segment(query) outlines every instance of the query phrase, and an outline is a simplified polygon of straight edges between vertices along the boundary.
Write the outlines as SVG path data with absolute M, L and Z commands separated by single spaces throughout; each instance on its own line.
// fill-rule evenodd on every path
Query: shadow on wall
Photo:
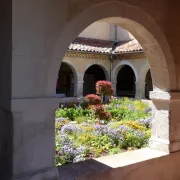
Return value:
M 85 175 L 90 174 L 94 174 L 106 171 L 112 169 L 112 168 L 93 159 L 92 159 L 81 162 L 72 164 L 69 164 L 58 167 L 59 175 L 60 173 L 60 179 L 58 180 L 73 179 L 78 179 L 82 177 L 82 179 L 83 179 Z

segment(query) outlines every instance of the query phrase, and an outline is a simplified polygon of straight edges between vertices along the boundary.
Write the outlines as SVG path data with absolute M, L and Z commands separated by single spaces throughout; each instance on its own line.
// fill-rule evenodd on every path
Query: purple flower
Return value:
M 76 156 L 73 160 L 73 163 L 78 163 L 76 162 L 84 161 L 86 159 L 81 155 Z
M 77 147 L 73 144 L 72 138 L 71 140 L 67 135 L 60 135 L 60 142 L 61 146 L 59 151 L 56 151 L 56 155 L 57 155 L 64 159 L 64 162 L 70 162 L 68 163 L 77 162 L 84 160 L 84 154 L 86 150 L 87 149 L 83 146 Z
M 135 109 L 134 105 L 130 104 L 127 105 L 127 106 L 130 110 L 134 110 Z
M 125 125 L 120 125 L 117 129 L 118 132 L 123 133 L 131 132 L 132 130 L 133 129 Z
M 135 139 L 141 139 L 142 143 L 143 144 L 147 144 L 148 143 L 148 139 L 146 137 L 146 133 L 138 130 L 134 130 L 136 131 L 133 131 L 133 135 L 137 138 Z
M 119 141 L 124 139 L 123 135 L 116 129 L 114 129 L 108 128 L 107 135 L 114 140 L 115 140 Z
M 64 121 L 65 120 L 67 119 L 65 118 L 64 118 L 60 117 L 62 118 L 57 118 L 56 121 L 58 121 L 60 123 Z
M 152 116 L 149 117 L 145 119 L 140 119 L 136 121 L 143 126 L 148 127 L 146 128 L 151 128 L 152 126 Z
M 102 135 L 106 134 L 108 130 L 108 126 L 107 125 L 103 125 L 95 124 L 97 125 L 93 125 L 93 127 L 95 130 L 94 134 L 95 133 L 97 135 Z
M 145 109 L 145 113 L 147 113 L 147 114 L 152 112 L 152 108 L 150 107 Z
M 60 137 L 60 141 L 62 145 L 66 145 L 71 146 L 73 145 L 73 143 L 72 139 L 68 138 L 67 135 L 63 134 L 61 134 Z
M 61 129 L 61 133 L 65 133 L 69 134 L 76 133 L 81 130 L 76 124 L 66 124 L 68 125 L 64 125 Z

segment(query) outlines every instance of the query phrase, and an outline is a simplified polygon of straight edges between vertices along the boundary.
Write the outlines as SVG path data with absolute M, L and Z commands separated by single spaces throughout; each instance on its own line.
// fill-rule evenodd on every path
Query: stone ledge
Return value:
M 161 151 L 156 150 L 149 148 L 143 148 L 143 149 L 132 151 L 127 152 L 118 154 L 116 155 L 111 156 L 103 157 L 96 159 L 97 161 L 102 163 L 112 168 L 116 168 L 125 166 L 133 164 L 144 161 L 155 158 L 167 155 L 168 153 Z
M 169 153 L 180 151 L 180 142 L 179 140 L 175 141 L 171 141 L 165 140 L 152 136 L 149 141 L 149 146 L 153 149 L 159 150 L 164 152 Z
M 111 170 L 112 169 L 127 166 L 152 159 L 168 155 L 168 153 L 163 152 L 155 150 L 149 148 L 146 148 L 138 150 L 117 154 L 118 155 L 107 156 L 78 163 L 74 164 L 65 165 L 58 168 L 60 176 L 59 180 L 65 180 L 63 179 L 69 180 L 73 180 L 78 179 L 81 177 L 85 177 L 85 176 L 90 174 L 94 174 Z
M 156 91 L 151 91 L 150 94 L 150 99 L 155 100 L 169 100 L 180 101 L 180 92 L 170 92 Z
M 72 102 L 78 102 L 83 98 L 77 97 L 64 97 L 62 98 L 58 98 L 59 103 L 63 103 Z

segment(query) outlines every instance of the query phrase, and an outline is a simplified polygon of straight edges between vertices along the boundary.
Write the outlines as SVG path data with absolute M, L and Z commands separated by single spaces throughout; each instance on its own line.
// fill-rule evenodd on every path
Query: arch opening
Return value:
M 133 70 L 130 66 L 126 65 L 124 65 L 119 71 L 117 77 L 116 92 L 117 96 L 121 96 L 132 97 L 134 98 L 135 97 L 136 87 L 135 89 L 135 84 L 136 80 L 134 71 Z
M 94 7 L 91 9 L 84 12 L 67 25 L 62 32 L 56 45 L 54 53 L 54 58 L 60 58 L 65 53 L 68 46 L 77 35 L 86 27 L 90 24 L 100 19 L 107 22 L 118 25 L 122 27 L 132 33 L 137 39 L 142 46 L 144 52 L 149 60 L 150 66 L 152 69 L 152 76 L 154 83 L 155 90 L 162 91 L 168 91 L 175 88 L 175 79 L 171 78 L 175 75 L 173 70 L 174 68 L 173 57 L 169 54 L 167 52 L 163 51 L 164 49 L 168 50 L 169 47 L 166 41 L 160 41 L 165 37 L 160 35 L 161 33 L 156 25 L 150 17 L 144 18 L 147 20 L 142 22 L 140 21 L 142 20 L 137 18 L 141 17 L 145 17 L 147 15 L 137 9 L 132 8 L 132 10 L 136 12 L 139 15 L 137 16 L 132 12 L 133 16 L 131 17 L 125 13 L 122 15 L 118 8 L 122 8 L 120 3 L 113 3 L 107 6 L 108 2 L 104 8 L 104 4 L 99 6 Z M 130 91 L 127 96 L 135 97 L 135 83 L 138 79 L 134 71 L 132 76 L 132 72 L 133 70 L 131 68 L 131 73 L 128 73 L 131 78 L 130 78 L 129 82 L 134 82 L 128 87 Z M 83 95 L 90 94 L 95 92 L 95 88 L 90 92 L 83 92 Z M 86 80 L 84 75 L 84 82 L 83 87 L 86 83 L 90 84 L 90 81 Z M 106 8 L 110 9 L 110 5 L 113 12 L 105 11 Z M 92 81 L 93 83 L 91 87 L 95 87 L 95 81 Z M 89 19 L 85 21 L 85 17 L 92 17 Z M 99 13 L 101 8 L 102 10 L 103 14 Z M 168 67 L 170 61 L 173 63 Z M 124 6 L 131 11 L 131 8 Z M 156 27 L 157 32 L 154 31 Z M 87 74 L 88 70 L 84 73 Z M 148 27 L 150 23 L 151 27 Z M 92 75 L 92 72 L 88 73 Z M 98 80 L 103 80 L 102 78 Z M 108 14 L 104 13 L 108 12 Z M 157 70 L 161 69 L 161 71 Z M 87 89 L 90 90 L 90 88 Z
M 145 98 L 147 99 L 151 98 L 149 96 L 150 91 L 154 90 L 153 89 L 152 79 L 151 75 L 151 71 L 149 69 L 146 75 L 145 82 Z
M 149 61 L 155 90 L 160 91 L 167 91 L 176 90 L 176 73 L 174 60 L 167 40 L 163 33 L 152 17 L 149 16 L 147 12 L 144 12 L 140 9 L 127 3 L 120 3 L 116 1 L 112 1 L 105 3 L 100 3 L 92 7 L 87 7 L 86 10 L 82 11 L 78 14 L 68 13 L 66 19 L 70 20 L 67 23 L 66 21 L 62 22 L 62 30 L 60 25 L 58 28 L 53 27 L 48 30 L 53 29 L 55 34 L 56 30 L 60 30 L 58 35 L 52 34 L 52 36 L 46 37 L 46 35 L 51 35 L 47 32 L 42 35 L 48 39 L 44 39 L 44 42 L 50 41 L 57 38 L 57 42 L 53 42 L 51 47 L 47 54 L 44 55 L 48 57 L 43 58 L 43 62 L 37 68 L 34 80 L 32 84 L 33 93 L 33 97 L 55 97 L 55 86 L 57 79 L 57 75 L 59 70 L 59 66 L 67 49 L 69 45 L 76 36 L 85 28 L 92 23 L 98 20 L 102 19 L 104 21 L 116 24 L 126 29 L 134 35 L 142 46 L 145 53 Z M 65 96 L 73 96 L 73 91 L 70 90 L 73 81 L 70 77 L 68 81 L 69 89 L 66 87 L 62 94 L 65 94 Z M 49 140 L 53 140 L 54 133 L 52 133 L 51 136 L 42 137 L 42 143 L 43 141 L 42 147 L 48 143 L 45 143 Z M 163 138 L 165 133 L 159 135 L 155 128 L 156 122 L 154 121 L 153 125 L 154 131 L 154 135 L 158 137 Z M 47 122 L 44 120 L 48 120 L 49 125 L 49 117 L 50 114 L 48 110 L 48 118 L 44 115 L 42 118 L 42 123 Z M 69 70 L 68 76 L 75 76 L 72 67 L 70 72 Z M 52 146 L 49 152 L 51 152 L 54 147 L 54 140 L 49 143 Z M 50 119 L 52 122 L 49 127 L 53 127 L 54 120 L 53 122 L 54 114 Z M 52 157 L 48 157 L 51 164 L 54 158 L 54 153 Z M 77 7 L 77 8 L 74 12 L 78 12 L 81 8 Z M 55 17 L 54 22 L 54 24 L 58 24 Z M 168 126 L 164 126 L 164 130 L 166 131 Z M 168 122 L 168 118 L 164 117 L 166 118 L 164 122 Z M 13 78 L 13 83 L 15 80 L 18 76 Z M 58 80 L 63 76 L 60 74 Z M 80 87 L 79 84 L 83 81 L 79 81 L 78 88 Z M 41 125 L 46 127 L 47 124 L 43 124 Z M 37 157 L 42 157 L 37 154 L 36 158 Z M 161 127 L 162 123 L 157 126 Z M 14 90 L 18 92 L 18 88 Z M 170 141 L 162 141 L 166 143 Z M 43 23 L 48 25 L 50 23 Z M 45 18 L 46 20 L 51 18 Z M 52 48 L 54 52 L 52 54 Z M 78 79 L 80 74 L 78 73 Z M 15 63 L 14 62 L 13 67 L 14 67 Z M 85 80 L 84 82 L 89 82 Z M 37 115 L 37 120 L 39 117 Z M 47 165 L 49 166 L 49 162 Z
M 86 96 L 88 94 L 96 94 L 96 90 L 95 86 L 97 81 L 102 80 L 106 80 L 106 75 L 102 67 L 98 65 L 93 65 L 89 67 L 85 72 L 83 82 L 84 80 L 83 89 L 83 95 Z
M 154 90 L 161 91 L 168 91 L 176 89 L 176 82 L 175 65 L 173 57 L 168 43 L 165 36 L 151 16 L 142 10 L 135 6 L 130 5 L 129 3 L 119 2 L 107 2 L 92 6 L 85 11 L 82 11 L 65 26 L 59 37 L 54 50 L 54 58 L 62 58 L 66 51 L 69 45 L 75 37 L 79 34 L 87 27 L 94 22 L 101 20 L 102 21 L 118 25 L 127 30 L 136 38 L 141 45 L 149 61 L 154 88 Z M 51 76 L 56 76 L 55 72 Z M 158 71 L 159 68 L 162 71 Z
M 71 97 L 75 96 L 75 85 L 77 77 L 76 78 L 75 70 L 68 64 L 64 62 L 62 62 L 60 67 L 57 80 L 56 89 L 56 93 L 58 97 Z

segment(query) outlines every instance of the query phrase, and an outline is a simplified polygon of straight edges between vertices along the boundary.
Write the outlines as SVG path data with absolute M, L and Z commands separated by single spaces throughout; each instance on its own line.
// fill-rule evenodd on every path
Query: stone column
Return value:
M 83 87 L 84 81 L 76 81 L 74 85 L 75 90 L 74 95 L 75 96 L 79 97 L 83 97 Z
M 114 96 L 117 96 L 117 88 L 116 90 L 117 85 L 117 81 L 115 80 L 113 80 L 112 83 L 114 90 Z
M 152 136 L 148 145 L 152 148 L 170 153 L 175 152 L 180 150 L 180 119 L 179 121 L 180 115 L 180 92 L 160 92 L 152 91 L 150 94 L 150 98 L 152 99 L 154 112 L 152 126 Z
M 143 82 L 138 81 L 136 82 L 135 83 L 136 87 L 135 98 L 140 99 L 146 98 L 145 97 L 145 83 Z
M 11 178 L 12 172 L 12 138 L 13 134 L 12 129 L 12 119 L 11 112 L 8 110 L 4 108 L 0 108 L 0 179 L 5 180 L 7 179 L 8 180 Z
M 12 100 L 12 110 L 14 126 L 13 133 L 14 131 L 13 140 L 13 180 L 38 180 L 51 179 L 58 180 L 58 172 L 55 166 L 55 114 L 55 110 L 58 106 L 58 99 L 54 98 L 32 98 L 30 99 L 16 99 Z

